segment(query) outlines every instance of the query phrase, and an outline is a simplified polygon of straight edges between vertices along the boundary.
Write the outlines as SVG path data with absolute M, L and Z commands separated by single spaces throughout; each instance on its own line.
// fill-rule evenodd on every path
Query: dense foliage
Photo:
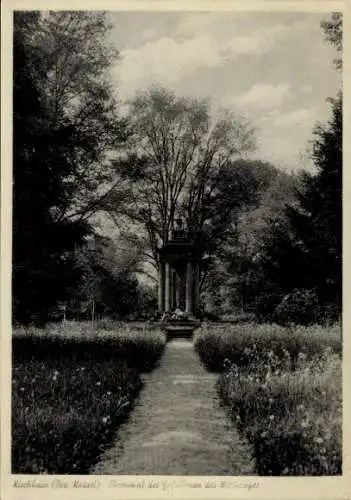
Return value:
M 69 297 L 66 303 L 66 318 L 79 320 L 84 319 L 101 319 L 105 318 L 118 319 L 128 319 L 149 317 L 152 312 L 156 310 L 156 299 L 154 290 L 150 286 L 139 283 L 133 272 L 135 261 L 132 256 L 119 252 L 116 244 L 109 238 L 96 235 L 90 241 L 76 249 L 75 256 L 76 265 L 80 275 L 77 285 L 69 289 Z
M 340 94 L 335 100 L 331 100 L 332 108 L 332 116 L 328 124 L 316 127 L 313 151 L 313 158 L 318 171 L 316 177 L 306 176 L 304 183 L 304 191 L 299 194 L 300 205 L 296 208 L 289 208 L 288 214 L 300 246 L 301 259 L 305 264 L 303 271 L 305 288 L 314 288 L 322 303 L 334 303 L 337 308 L 341 309 L 342 277 L 342 154 L 342 98 Z

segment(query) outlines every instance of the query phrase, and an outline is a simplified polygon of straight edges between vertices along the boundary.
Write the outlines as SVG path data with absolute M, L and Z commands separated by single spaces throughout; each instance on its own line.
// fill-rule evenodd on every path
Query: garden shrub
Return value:
M 106 330 L 102 328 L 93 329 L 89 327 L 82 328 L 81 325 L 73 323 L 68 325 L 51 325 L 44 329 L 39 329 L 32 327 L 26 329 L 22 328 L 15 330 L 12 341 L 13 353 L 13 361 L 16 362 L 34 359 L 46 361 L 50 360 L 69 359 L 76 362 L 83 361 L 97 362 L 112 359 L 116 361 L 121 360 L 141 371 L 147 371 L 154 368 L 164 349 L 165 343 L 165 334 L 158 328 L 148 328 L 121 326 L 114 329 Z
M 269 291 L 270 292 L 265 292 L 256 297 L 253 303 L 250 307 L 251 310 L 254 311 L 256 318 L 259 322 L 272 322 L 273 320 L 275 310 L 281 301 L 284 296 L 280 293 L 276 293 Z
M 275 309 L 272 318 L 276 323 L 284 325 L 293 324 L 310 325 L 318 322 L 321 314 L 321 307 L 316 293 L 312 290 L 301 289 L 297 289 L 286 295 Z

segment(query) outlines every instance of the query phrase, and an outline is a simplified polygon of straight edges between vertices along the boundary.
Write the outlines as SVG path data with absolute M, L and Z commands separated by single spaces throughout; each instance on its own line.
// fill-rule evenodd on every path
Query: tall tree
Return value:
M 236 211 L 250 198 L 249 176 L 250 172 L 236 161 L 253 148 L 254 143 L 253 130 L 245 121 L 232 114 L 224 113 L 214 118 L 208 101 L 188 98 L 180 98 L 164 88 L 152 87 L 148 91 L 140 93 L 130 104 L 130 118 L 132 133 L 124 156 L 115 161 L 117 172 L 129 182 L 130 202 L 122 208 L 124 216 L 142 230 L 143 238 L 147 237 L 148 247 L 148 255 L 153 262 L 158 262 L 157 246 L 167 240 L 176 218 L 180 216 L 184 218 L 188 230 L 196 234 L 202 231 L 205 235 L 204 243 L 208 251 L 215 249 L 214 241 L 219 239 L 225 227 L 229 225 Z M 113 195 L 108 202 L 111 212 L 115 211 Z
M 138 313 L 140 299 L 144 299 L 144 292 L 139 285 L 133 271 L 134 266 L 133 258 L 125 253 L 118 252 L 115 244 L 111 239 L 100 235 L 94 237 L 76 248 L 76 260 L 80 273 L 80 279 L 75 286 L 70 289 L 67 314 L 70 315 L 75 314 L 77 318 L 82 314 L 91 318 L 98 318 L 102 313 L 110 317 L 119 318 Z
M 340 91 L 335 99 L 328 99 L 331 105 L 331 117 L 327 123 L 317 125 L 314 130 L 314 139 L 312 143 L 312 158 L 317 170 L 316 174 L 303 173 L 296 194 L 297 202 L 288 204 L 285 211 L 287 218 L 281 219 L 279 225 L 272 224 L 264 239 L 265 245 L 258 264 L 269 282 L 283 295 L 298 289 L 311 292 L 322 307 L 320 311 L 325 311 L 335 318 L 341 312 L 342 286 L 342 95 Z M 342 52 L 342 18 L 340 13 L 335 13 L 329 20 L 322 23 L 327 40 L 334 44 L 338 52 Z M 335 59 L 337 69 L 341 69 L 341 59 Z
M 331 119 L 325 124 L 320 124 L 315 127 L 312 153 L 312 157 L 317 168 L 317 175 L 313 176 L 305 175 L 303 192 L 299 195 L 300 207 L 296 209 L 289 209 L 289 214 L 298 238 L 300 238 L 308 264 L 309 271 L 307 275 L 314 284 L 321 301 L 334 303 L 337 308 L 341 309 L 342 283 L 342 103 L 343 103 L 341 90 L 335 98 L 328 98 L 331 105 Z M 338 12 L 331 15 L 330 19 L 320 23 L 327 40 L 334 45 L 338 53 L 342 52 L 343 45 L 342 38 L 342 14 Z M 342 69 L 342 60 L 340 56 L 334 61 L 338 70 Z
M 342 99 L 341 94 L 335 99 L 330 99 L 332 110 L 332 116 L 328 123 L 316 127 L 313 148 L 313 158 L 318 171 L 316 176 L 305 176 L 303 192 L 299 193 L 300 206 L 293 208 L 288 208 L 288 213 L 297 238 L 299 239 L 305 261 L 308 263 L 305 276 L 306 284 L 316 288 L 321 299 L 341 305 L 342 237 Z
M 271 248 L 272 252 L 277 248 L 273 242 L 278 238 L 278 229 L 285 234 L 287 219 L 285 212 L 286 202 L 294 200 L 294 188 L 297 180 L 293 176 L 279 170 L 271 164 L 255 160 L 247 162 L 252 171 L 255 181 L 253 185 L 256 189 L 256 202 L 248 206 L 240 213 L 235 225 L 231 225 L 228 229 L 220 251 L 208 278 L 205 291 L 207 296 L 216 294 L 220 304 L 245 310 L 250 308 L 260 294 L 268 294 L 281 292 L 281 288 L 277 286 L 278 283 L 274 264 L 277 255 L 268 253 Z M 278 271 L 278 278 L 282 277 L 282 272 Z
M 101 18 L 96 19 L 88 14 L 78 13 L 50 13 L 44 16 L 36 12 L 16 12 L 14 16 L 14 28 L 13 157 L 14 199 L 13 222 L 13 308 L 14 318 L 23 321 L 29 321 L 34 317 L 39 317 L 44 321 L 50 308 L 65 297 L 67 289 L 78 276 L 74 263 L 73 249 L 91 229 L 87 221 L 91 211 L 88 207 L 96 204 L 96 191 L 105 181 L 103 170 L 107 145 L 116 143 L 116 119 L 113 109 L 113 103 L 109 98 L 105 83 L 95 95 L 94 69 L 89 74 L 89 66 L 85 66 L 80 62 L 93 57 L 94 51 L 88 43 L 91 35 L 94 42 L 105 33 Z M 59 69 L 57 62 L 59 49 L 65 44 L 66 56 Z M 70 90 L 63 92 L 58 82 L 66 79 Z M 93 84 L 82 91 L 84 77 L 88 83 L 90 76 Z M 50 43 L 53 39 L 57 41 L 56 32 L 60 33 L 60 43 Z M 78 23 L 80 31 L 73 29 Z M 63 76 L 68 67 L 72 70 Z M 74 81 L 78 81 L 74 92 Z
M 40 17 L 40 27 L 32 35 L 34 42 L 42 52 L 45 66 L 45 79 L 43 83 L 43 91 L 47 99 L 48 125 L 51 130 L 67 130 L 65 149 L 65 162 L 71 169 L 64 178 L 66 197 L 65 203 L 60 204 L 58 216 L 61 220 L 67 218 L 73 219 L 80 218 L 86 220 L 101 208 L 101 201 L 111 189 L 112 171 L 109 155 L 112 150 L 118 149 L 125 138 L 127 128 L 125 121 L 118 116 L 118 110 L 109 73 L 110 66 L 118 57 L 118 51 L 106 40 L 110 27 L 104 12 L 86 12 L 54 11 Z

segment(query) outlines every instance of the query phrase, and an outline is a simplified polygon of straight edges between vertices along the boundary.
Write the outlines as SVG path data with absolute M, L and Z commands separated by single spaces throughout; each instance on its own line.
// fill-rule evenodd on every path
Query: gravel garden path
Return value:
M 250 459 L 247 444 L 240 439 L 234 427 L 221 407 L 216 393 L 215 384 L 217 376 L 206 371 L 195 352 L 193 344 L 189 339 L 176 339 L 169 342 L 159 366 L 152 373 L 144 375 L 145 384 L 138 401 L 128 420 L 121 426 L 115 444 L 103 454 L 100 461 L 91 469 L 90 474 L 115 475 L 248 475 L 253 475 L 253 465 Z

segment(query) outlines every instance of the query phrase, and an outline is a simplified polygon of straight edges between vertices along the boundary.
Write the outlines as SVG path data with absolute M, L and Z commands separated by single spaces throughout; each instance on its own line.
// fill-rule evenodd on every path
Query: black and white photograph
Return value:
M 133 476 L 136 489 L 144 476 L 222 477 L 224 482 L 250 476 L 253 489 L 260 477 L 343 476 L 342 391 L 342 125 L 343 15 L 342 11 L 270 10 L 154 10 L 14 10 L 12 40 L 12 118 L 11 424 L 11 473 L 21 491 L 32 481 L 50 485 L 52 474 L 74 480 L 76 488 L 92 488 L 100 476 L 123 488 L 126 476 Z

